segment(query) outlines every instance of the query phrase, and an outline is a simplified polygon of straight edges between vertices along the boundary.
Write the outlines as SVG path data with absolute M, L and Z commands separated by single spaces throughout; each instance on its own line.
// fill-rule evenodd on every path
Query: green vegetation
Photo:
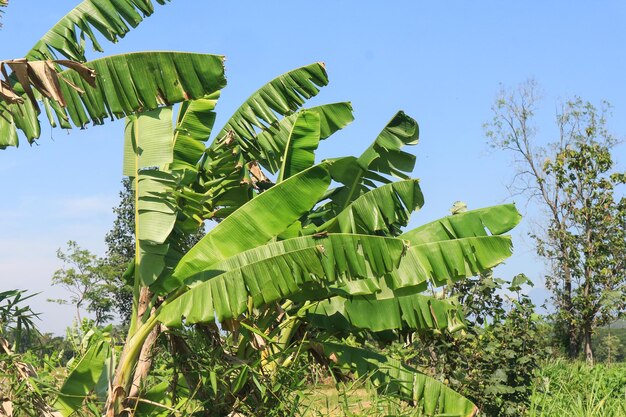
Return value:
M 106 118 L 125 118 L 123 164 L 124 186 L 115 224 L 106 238 L 107 256 L 101 259 L 72 241 L 57 256 L 64 263 L 51 280 L 68 290 L 77 318 L 65 338 L 51 338 L 36 331 L 26 292 L 0 292 L 0 416 L 259 416 L 376 415 L 484 417 L 517 416 L 623 416 L 626 402 L 626 367 L 616 363 L 624 358 L 621 323 L 605 328 L 624 312 L 626 200 L 614 191 L 626 181 L 625 174 L 612 171 L 613 136 L 606 130 L 604 113 L 578 99 L 568 102 L 557 118 L 562 137 L 551 147 L 556 153 L 540 164 L 530 122 L 535 107 L 533 85 L 498 100 L 487 132 L 494 145 L 523 157 L 524 186 L 548 208 L 545 234 L 536 236 L 537 250 L 553 267 L 548 280 L 557 314 L 542 319 L 524 289 L 533 283 L 522 273 L 508 279 L 497 278 L 493 270 L 513 253 L 510 232 L 522 218 L 512 203 L 471 210 L 458 201 L 448 216 L 406 231 L 411 215 L 425 204 L 419 181 L 411 177 L 417 157 L 406 149 L 419 143 L 419 124 L 402 111 L 395 113 L 362 154 L 316 161 L 317 148 L 354 119 L 348 101 L 304 108 L 329 80 L 323 63 L 313 63 L 282 74 L 255 91 L 218 129 L 214 110 L 226 81 L 222 56 L 173 52 L 127 54 L 86 62 L 84 49 L 88 42 L 100 51 L 99 36 L 115 42 L 154 10 L 152 0 L 85 0 L 44 36 L 22 61 L 6 61 L 0 106 L 0 147 L 18 146 L 18 130 L 32 143 L 40 136 L 39 105 L 43 105 L 50 123 L 65 128 L 103 123 Z M 582 350 L 589 365 L 550 359 L 562 347 L 573 359 Z M 106 325 L 116 308 L 124 325 Z M 82 308 L 95 315 L 95 322 L 81 317 Z
M 622 316 L 626 307 L 626 198 L 616 190 L 626 183 L 626 174 L 615 171 L 611 151 L 618 142 L 606 125 L 611 106 L 604 101 L 599 108 L 577 97 L 566 101 L 561 105 L 556 118 L 558 136 L 555 140 L 540 142 L 534 120 L 539 101 L 538 87 L 534 81 L 528 81 L 513 91 L 502 90 L 493 107 L 494 119 L 485 125 L 486 133 L 492 146 L 512 154 L 518 164 L 513 187 L 515 192 L 526 195 L 547 213 L 540 229 L 534 233 L 538 255 L 544 258 L 550 269 L 546 279 L 546 286 L 551 291 L 556 321 L 562 343 L 570 359 L 576 359 L 581 349 L 590 365 L 594 360 L 592 336 L 597 328 L 609 324 Z
M 532 396 L 532 406 L 529 413 L 529 417 L 560 416 L 591 417 L 595 416 L 620 417 L 626 415 L 626 365 L 622 364 L 610 366 L 602 365 L 591 366 L 578 362 L 558 361 L 543 364 L 537 374 L 537 381 Z

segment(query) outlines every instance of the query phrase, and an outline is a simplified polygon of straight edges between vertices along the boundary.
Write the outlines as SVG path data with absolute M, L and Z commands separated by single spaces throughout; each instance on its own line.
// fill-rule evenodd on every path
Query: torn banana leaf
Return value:
M 48 113 L 49 118 L 55 117 L 61 127 L 70 128 L 72 124 L 78 127 L 85 127 L 88 123 L 101 124 L 108 118 L 121 118 L 139 111 L 146 111 L 187 100 L 198 99 L 224 88 L 226 81 L 224 76 L 223 57 L 212 55 L 170 52 L 145 52 L 119 55 L 100 59 L 86 63 L 85 66 L 96 72 L 96 86 L 92 87 L 80 74 L 70 69 L 58 74 L 74 86 L 61 82 L 60 87 L 66 106 L 63 107 L 50 101 L 52 108 Z M 41 130 L 38 118 L 38 109 L 28 100 L 21 104 L 8 104 L 0 102 L 0 147 L 18 146 L 17 131 L 21 129 L 30 144 L 40 136 Z M 53 109 L 55 115 L 50 114 Z

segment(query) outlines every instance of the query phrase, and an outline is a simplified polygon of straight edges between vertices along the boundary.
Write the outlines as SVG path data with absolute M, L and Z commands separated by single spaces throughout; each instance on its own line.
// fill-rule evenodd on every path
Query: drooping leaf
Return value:
M 395 359 L 368 350 L 330 342 L 323 342 L 318 345 L 325 354 L 339 368 L 352 372 L 358 377 L 369 377 L 378 388 L 385 393 L 395 395 L 407 401 L 412 401 L 417 408 L 428 416 L 471 417 L 475 416 L 478 411 L 477 407 L 470 401 L 438 381 L 425 375 Z
M 512 248 L 510 236 L 485 236 L 487 237 L 467 238 L 409 246 L 398 267 L 380 279 L 373 278 L 356 280 L 341 283 L 322 288 L 316 285 L 308 285 L 303 293 L 297 293 L 289 298 L 297 301 L 314 300 L 320 300 L 339 295 L 345 298 L 375 295 L 385 297 L 389 290 L 399 294 L 414 294 L 426 290 L 429 284 L 439 286 L 475 276 L 485 272 L 498 265 L 511 255 Z
M 447 330 L 451 332 L 464 328 L 462 310 L 459 305 L 448 300 L 442 300 L 416 293 L 410 289 L 404 289 L 395 291 L 389 290 L 373 295 L 348 297 L 336 296 L 326 300 L 317 302 L 315 307 L 307 310 L 306 319 L 316 326 L 332 330 L 343 330 L 366 329 L 376 332 L 388 330 L 405 329 L 411 329 L 420 331 L 435 330 Z
M 82 62 L 86 61 L 84 37 L 88 37 L 94 49 L 102 53 L 102 48 L 95 34 L 100 34 L 106 39 L 114 43 L 132 28 L 137 27 L 144 17 L 152 14 L 154 10 L 153 0 L 84 0 L 67 14 L 44 35 L 27 54 L 26 58 L 30 60 L 50 60 L 57 59 L 57 53 L 69 59 Z M 155 0 L 159 4 L 164 5 L 168 0 Z
M 68 417 L 76 411 L 80 409 L 85 398 L 95 387 L 105 367 L 105 362 L 110 355 L 110 347 L 107 341 L 101 340 L 89 348 L 76 366 L 68 376 L 62 386 L 54 406 L 64 417 Z
M 512 245 L 510 236 L 482 236 L 484 237 L 466 238 L 437 242 L 418 244 L 409 248 L 398 269 L 389 275 L 389 287 L 393 289 L 424 286 L 430 281 L 434 286 L 439 286 L 477 275 L 494 267 L 502 262 L 512 254 Z
M 165 302 L 157 313 L 156 319 L 168 326 L 180 326 L 184 317 L 187 324 L 215 321 L 215 316 L 220 321 L 237 316 L 247 310 L 250 297 L 254 306 L 259 307 L 279 300 L 297 292 L 307 283 L 334 283 L 382 276 L 396 267 L 404 251 L 404 242 L 397 239 L 354 235 L 330 235 L 319 240 L 319 244 L 313 246 L 301 239 L 299 243 L 301 248 L 286 252 L 279 246 L 268 245 L 249 252 L 247 257 L 238 257 L 229 265 L 221 265 L 232 268 L 224 272 L 207 268 L 206 273 L 216 275 L 194 286 L 179 296 Z M 388 258 L 388 262 L 380 261 Z M 277 253 L 271 253 L 274 248 Z
M 171 163 L 173 159 L 173 138 L 172 111 L 171 107 L 165 107 L 135 116 L 129 116 L 126 120 L 124 150 L 124 174 L 133 180 L 136 196 L 135 219 L 135 230 L 138 250 L 136 254 L 135 279 L 141 286 L 149 286 L 161 276 L 165 268 L 165 258 L 169 248 L 167 240 L 175 225 L 177 218 L 177 202 L 173 195 L 176 185 L 175 178 L 168 172 L 157 169 Z
M 0 72 L 6 79 L 0 79 L 0 99 L 7 104 L 22 104 L 24 100 L 23 94 L 30 100 L 32 105 L 38 110 L 38 98 L 50 99 L 60 106 L 67 106 L 61 88 L 61 84 L 65 83 L 79 92 L 83 91 L 58 75 L 58 63 L 74 70 L 91 86 L 95 86 L 96 72 L 80 63 L 65 60 L 51 61 L 28 61 L 24 59 L 0 61 Z M 7 73 L 6 66 L 12 70 L 11 75 Z
M 70 120 L 75 126 L 83 127 L 89 123 L 102 124 L 106 118 L 119 118 L 141 111 L 148 111 L 163 105 L 168 105 L 191 99 L 197 99 L 216 92 L 225 85 L 223 69 L 223 57 L 211 55 L 167 52 L 125 54 L 100 59 L 84 64 L 96 72 L 96 88 L 92 87 L 74 70 L 63 71 L 59 75 L 84 92 L 80 93 L 74 88 L 63 82 L 60 87 L 66 107 L 51 103 L 59 124 L 65 128 L 71 127 Z M 7 132 L 6 136 L 0 137 L 0 148 L 17 144 L 16 128 L 21 130 L 30 142 L 39 137 L 40 129 L 37 110 L 28 100 L 21 104 L 6 104 L 0 101 L 0 132 Z
M 214 111 L 219 95 L 219 91 L 210 96 L 196 100 L 184 102 L 181 107 L 176 127 L 176 131 L 174 139 L 174 163 L 170 168 L 174 170 L 185 168 L 195 170 L 196 166 L 203 154 L 205 149 L 205 142 L 209 139 L 216 116 Z
M 173 138 L 172 107 L 165 107 L 134 116 L 129 116 L 126 122 L 124 140 L 124 151 L 123 176 L 135 177 L 139 170 L 152 167 L 160 167 L 173 162 Z
M 422 243 L 469 237 L 473 237 L 493 235 L 499 235 L 507 232 L 517 225 L 521 221 L 521 216 L 513 204 L 508 204 L 489 207 L 465 212 L 445 217 L 436 221 L 432 222 L 411 230 L 401 235 L 401 238 L 411 241 L 411 243 L 416 245 Z
M 309 248 L 317 248 L 326 245 L 327 241 L 335 248 L 343 247 L 351 243 L 347 250 L 332 252 L 324 251 L 329 262 L 326 272 L 329 277 L 327 281 L 332 282 L 343 281 L 337 279 L 335 270 L 331 267 L 335 263 L 339 264 L 339 269 L 343 270 L 347 268 L 344 264 L 349 264 L 358 269 L 360 277 L 374 278 L 381 274 L 367 274 L 367 265 L 371 264 L 376 271 L 391 271 L 399 265 L 393 259 L 399 259 L 406 249 L 405 242 L 399 239 L 386 237 L 354 234 L 329 234 L 325 236 L 305 236 L 272 242 L 240 253 L 213 264 L 207 269 L 198 272 L 185 282 L 187 285 L 194 286 L 231 270 L 238 269 L 250 264 L 258 262 L 270 257 Z M 352 252 L 362 251 L 369 263 L 365 263 L 356 255 L 352 255 Z M 344 253 L 348 257 L 343 257 Z

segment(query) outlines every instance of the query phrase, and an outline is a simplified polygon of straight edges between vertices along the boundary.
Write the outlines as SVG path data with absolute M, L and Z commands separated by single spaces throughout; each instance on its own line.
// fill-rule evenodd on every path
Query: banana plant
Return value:
M 261 355 L 260 365 L 271 378 L 272 370 L 289 363 L 295 349 L 308 349 L 326 357 L 330 366 L 372 376 L 385 392 L 393 392 L 427 413 L 468 416 L 476 414 L 476 407 L 468 400 L 409 366 L 388 360 L 377 353 L 345 344 L 346 335 L 360 333 L 373 337 L 405 331 L 455 331 L 463 326 L 463 318 L 455 302 L 422 294 L 424 290 L 479 274 L 501 263 L 511 252 L 510 237 L 503 235 L 520 221 L 514 206 L 499 206 L 461 214 L 402 233 L 411 213 L 424 205 L 418 181 L 407 177 L 415 158 L 401 147 L 417 143 L 418 123 L 399 111 L 360 158 L 338 158 L 315 164 L 315 151 L 321 141 L 352 120 L 348 102 L 297 110 L 327 80 L 323 65 L 315 64 L 289 72 L 264 86 L 236 111 L 207 148 L 203 145 L 212 135 L 217 92 L 200 100 L 184 102 L 174 121 L 173 108 L 166 107 L 126 119 L 124 173 L 134 179 L 137 257 L 129 269 L 135 283 L 133 315 L 125 345 L 117 360 L 105 407 L 107 416 L 130 412 L 142 402 L 150 366 L 150 351 L 160 333 L 170 334 L 183 326 L 221 323 L 222 329 L 236 332 L 238 356 Z M 204 238 L 186 253 L 181 250 L 181 237 L 198 229 L 206 219 L 220 219 Z M 302 339 L 296 330 L 309 329 L 313 337 Z M 238 390 L 246 381 L 238 378 Z
M 152 0 L 85 0 L 54 26 L 15 67 L 2 86 L 16 97 L 0 102 L 0 147 L 18 146 L 18 130 L 32 143 L 40 136 L 38 100 L 42 102 L 50 123 L 65 128 L 103 123 L 105 119 L 127 117 L 124 172 L 133 178 L 136 197 L 136 258 L 129 271 L 135 278 L 134 312 L 127 339 L 112 379 L 107 377 L 114 352 L 102 343 L 89 350 L 90 357 L 79 362 L 80 371 L 71 374 L 59 399 L 64 416 L 73 413 L 97 381 L 108 380 L 106 415 L 132 412 L 131 406 L 139 401 L 149 367 L 150 349 L 162 329 L 219 321 L 245 323 L 245 319 L 278 306 L 284 319 L 278 326 L 280 343 L 287 347 L 298 325 L 317 326 L 336 339 L 343 331 L 391 331 L 407 327 L 418 331 L 459 328 L 461 320 L 453 303 L 418 294 L 427 287 L 475 275 L 498 264 L 511 253 L 510 239 L 502 235 L 520 220 L 514 215 L 494 229 L 463 224 L 443 237 L 437 227 L 400 234 L 411 213 L 424 204 L 418 182 L 409 178 L 415 158 L 401 147 L 417 143 L 417 122 L 400 111 L 360 157 L 339 158 L 315 165 L 315 152 L 321 141 L 353 121 L 350 103 L 339 103 L 298 110 L 328 82 L 324 64 L 309 65 L 280 76 L 252 95 L 233 115 L 205 150 L 204 145 L 213 128 L 215 102 L 224 83 L 222 57 L 198 54 L 164 53 L 129 54 L 86 62 L 84 38 L 101 51 L 96 32 L 114 42 L 154 11 Z M 324 353 L 336 366 L 373 374 L 386 388 L 391 387 L 429 414 L 473 415 L 476 408 L 466 399 L 404 365 L 392 363 L 379 355 L 327 340 L 313 340 L 307 346 Z M 222 220 L 192 250 L 182 253 L 181 238 L 210 218 Z M 42 89 L 29 75 L 39 68 L 56 72 L 46 78 L 54 88 Z M 184 101 L 175 124 L 170 104 Z M 380 313 L 375 317 L 364 313 L 366 309 Z M 441 223 L 442 230 L 456 222 Z M 59 63 L 71 68 L 60 72 Z

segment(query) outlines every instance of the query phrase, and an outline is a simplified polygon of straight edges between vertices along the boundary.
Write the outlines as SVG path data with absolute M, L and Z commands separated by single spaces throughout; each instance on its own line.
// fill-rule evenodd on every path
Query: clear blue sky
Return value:
M 552 123 L 557 101 L 575 94 L 596 103 L 605 98 L 615 106 L 610 128 L 621 138 L 626 132 L 626 58 L 624 42 L 626 38 L 626 3 L 617 1 L 519 2 L 485 1 L 424 2 L 412 1 L 320 1 L 312 2 L 176 0 L 162 7 L 117 45 L 103 43 L 106 55 L 145 50 L 173 50 L 225 54 L 229 84 L 219 101 L 217 126 L 223 122 L 249 94 L 274 77 L 290 69 L 316 61 L 325 61 L 331 82 L 311 104 L 350 100 L 355 110 L 356 122 L 321 146 L 320 157 L 356 154 L 366 147 L 395 112 L 400 108 L 420 122 L 421 142 L 414 150 L 418 159 L 414 175 L 421 179 L 426 199 L 425 209 L 413 215 L 413 226 L 447 215 L 452 202 L 463 200 L 472 209 L 514 200 L 528 216 L 514 234 L 515 254 L 498 272 L 502 277 L 524 272 L 537 282 L 531 294 L 538 303 L 544 300 L 541 261 L 534 256 L 531 242 L 526 236 L 534 211 L 526 208 L 526 200 L 509 196 L 505 187 L 513 177 L 510 155 L 489 151 L 481 125 L 491 117 L 490 107 L 501 84 L 511 87 L 532 76 L 545 90 L 539 135 L 548 141 L 554 133 Z M 44 299 L 67 297 L 61 290 L 49 288 L 50 276 L 60 265 L 54 254 L 69 238 L 99 254 L 104 254 L 104 235 L 111 226 L 121 179 L 122 121 L 103 126 L 69 132 L 45 128 L 38 146 L 0 151 L 1 200 L 0 211 L 0 288 L 23 288 L 43 292 L 32 305 L 42 313 L 41 329 L 61 334 L 72 318 L 72 309 L 47 303 Z M 76 5 L 76 1 L 13 0 L 2 19 L 4 27 L 0 32 L 0 58 L 19 58 L 65 13 Z M 622 145 L 615 155 L 623 169 L 626 152 Z

